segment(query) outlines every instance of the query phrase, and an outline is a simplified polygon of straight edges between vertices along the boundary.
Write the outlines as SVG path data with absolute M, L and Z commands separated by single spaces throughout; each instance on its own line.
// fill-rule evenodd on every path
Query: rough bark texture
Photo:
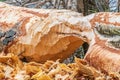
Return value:
M 64 59 L 73 53 L 73 51 L 77 49 L 84 41 L 88 43 L 89 44 L 89 48 L 86 54 L 85 58 L 89 64 L 105 72 L 119 72 L 120 68 L 120 63 L 119 65 L 120 59 L 120 54 L 119 56 L 120 50 L 120 21 L 119 23 L 120 14 L 118 13 L 112 13 L 106 12 L 93 14 L 88 16 L 84 17 L 79 13 L 66 10 L 55 10 L 35 9 L 29 9 L 25 8 L 15 7 L 2 3 L 0 3 L 0 26 L 1 34 L 0 32 L 1 42 L 1 52 L 2 50 L 6 53 L 10 53 L 9 52 L 13 53 L 17 55 L 21 58 L 25 59 L 28 61 L 32 61 L 43 62 L 50 59 L 54 60 L 59 59 L 63 60 Z

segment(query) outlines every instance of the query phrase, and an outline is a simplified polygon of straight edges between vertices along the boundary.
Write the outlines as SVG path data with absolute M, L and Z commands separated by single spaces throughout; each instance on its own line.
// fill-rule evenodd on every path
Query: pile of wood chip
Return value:
M 112 73 L 108 76 L 102 73 L 94 68 L 89 66 L 84 60 L 77 58 L 75 58 L 75 62 L 73 63 L 68 64 L 60 63 L 59 60 L 55 61 L 56 62 L 52 61 L 47 61 L 43 64 L 38 63 L 34 62 L 23 62 L 20 60 L 19 59 L 16 55 L 10 53 L 6 55 L 1 55 L 0 58 L 0 80 L 119 80 L 119 76 L 116 76 L 120 74 L 118 74 Z

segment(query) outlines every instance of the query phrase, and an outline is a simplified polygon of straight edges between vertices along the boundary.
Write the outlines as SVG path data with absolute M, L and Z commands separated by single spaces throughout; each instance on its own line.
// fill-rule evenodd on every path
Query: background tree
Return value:
M 109 0 L 109 8 L 111 12 L 118 12 L 119 6 L 119 1 L 117 0 Z

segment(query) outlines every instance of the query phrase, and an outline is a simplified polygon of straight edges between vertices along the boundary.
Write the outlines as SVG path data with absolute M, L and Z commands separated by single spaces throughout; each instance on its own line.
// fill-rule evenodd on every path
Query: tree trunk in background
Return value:
M 103 12 L 104 10 L 99 0 L 95 0 L 95 3 L 97 8 L 99 12 Z
M 6 0 L 7 3 L 19 6 L 21 6 L 33 8 L 48 8 L 63 9 L 68 9 L 84 13 L 84 15 L 86 15 L 96 12 L 100 12 L 111 11 L 115 12 L 119 10 L 119 0 Z
M 119 2 L 118 0 L 109 0 L 109 8 L 111 12 L 118 12 L 118 8 Z
M 84 6 L 83 1 L 85 0 L 77 0 L 77 6 L 78 12 L 84 12 Z

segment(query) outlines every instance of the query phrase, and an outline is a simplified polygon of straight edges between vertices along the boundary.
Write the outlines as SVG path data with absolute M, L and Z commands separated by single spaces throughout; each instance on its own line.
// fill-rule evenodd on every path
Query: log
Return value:
M 0 3 L 0 17 L 1 35 L 1 50 L 4 50 L 5 53 L 13 53 L 17 55 L 21 58 L 25 59 L 27 61 L 45 62 L 47 60 L 55 60 L 60 58 L 62 60 L 66 58 L 72 54 L 83 42 L 83 40 L 79 39 L 77 34 L 80 33 L 79 28 L 79 21 L 82 16 L 82 14 L 79 14 L 79 13 L 66 10 L 53 10 L 35 9 L 31 9 L 16 7 L 12 6 L 2 3 Z M 73 20 L 77 18 L 77 19 L 80 19 L 76 21 Z
M 119 56 L 120 50 L 120 22 L 119 17 L 120 19 L 120 13 L 116 13 L 104 12 L 96 13 L 86 16 L 82 16 L 82 14 L 75 12 L 67 10 L 37 9 L 31 9 L 20 7 L 11 6 L 4 3 L 0 3 L 0 45 L 1 53 L 6 53 L 4 54 L 10 53 L 14 53 L 14 54 L 19 56 L 20 59 L 24 59 L 27 61 L 45 62 L 47 60 L 54 60 L 59 59 L 63 60 L 69 56 L 81 45 L 85 42 L 89 43 L 89 48 L 86 54 L 85 59 L 91 66 L 93 66 L 99 70 L 109 73 L 110 72 L 119 72 L 120 68 L 120 63 L 119 65 L 120 59 L 120 54 Z
M 94 40 L 90 46 L 86 55 L 85 58 L 89 63 L 91 65 L 95 67 L 99 70 L 99 69 L 103 71 L 104 72 L 110 72 L 114 71 L 115 72 L 119 72 L 120 70 L 120 63 L 119 65 L 120 61 L 120 23 L 119 19 L 120 17 L 119 13 L 102 12 L 104 13 L 99 13 L 95 14 L 93 18 L 89 20 L 90 23 L 93 29 L 94 35 L 93 40 Z

